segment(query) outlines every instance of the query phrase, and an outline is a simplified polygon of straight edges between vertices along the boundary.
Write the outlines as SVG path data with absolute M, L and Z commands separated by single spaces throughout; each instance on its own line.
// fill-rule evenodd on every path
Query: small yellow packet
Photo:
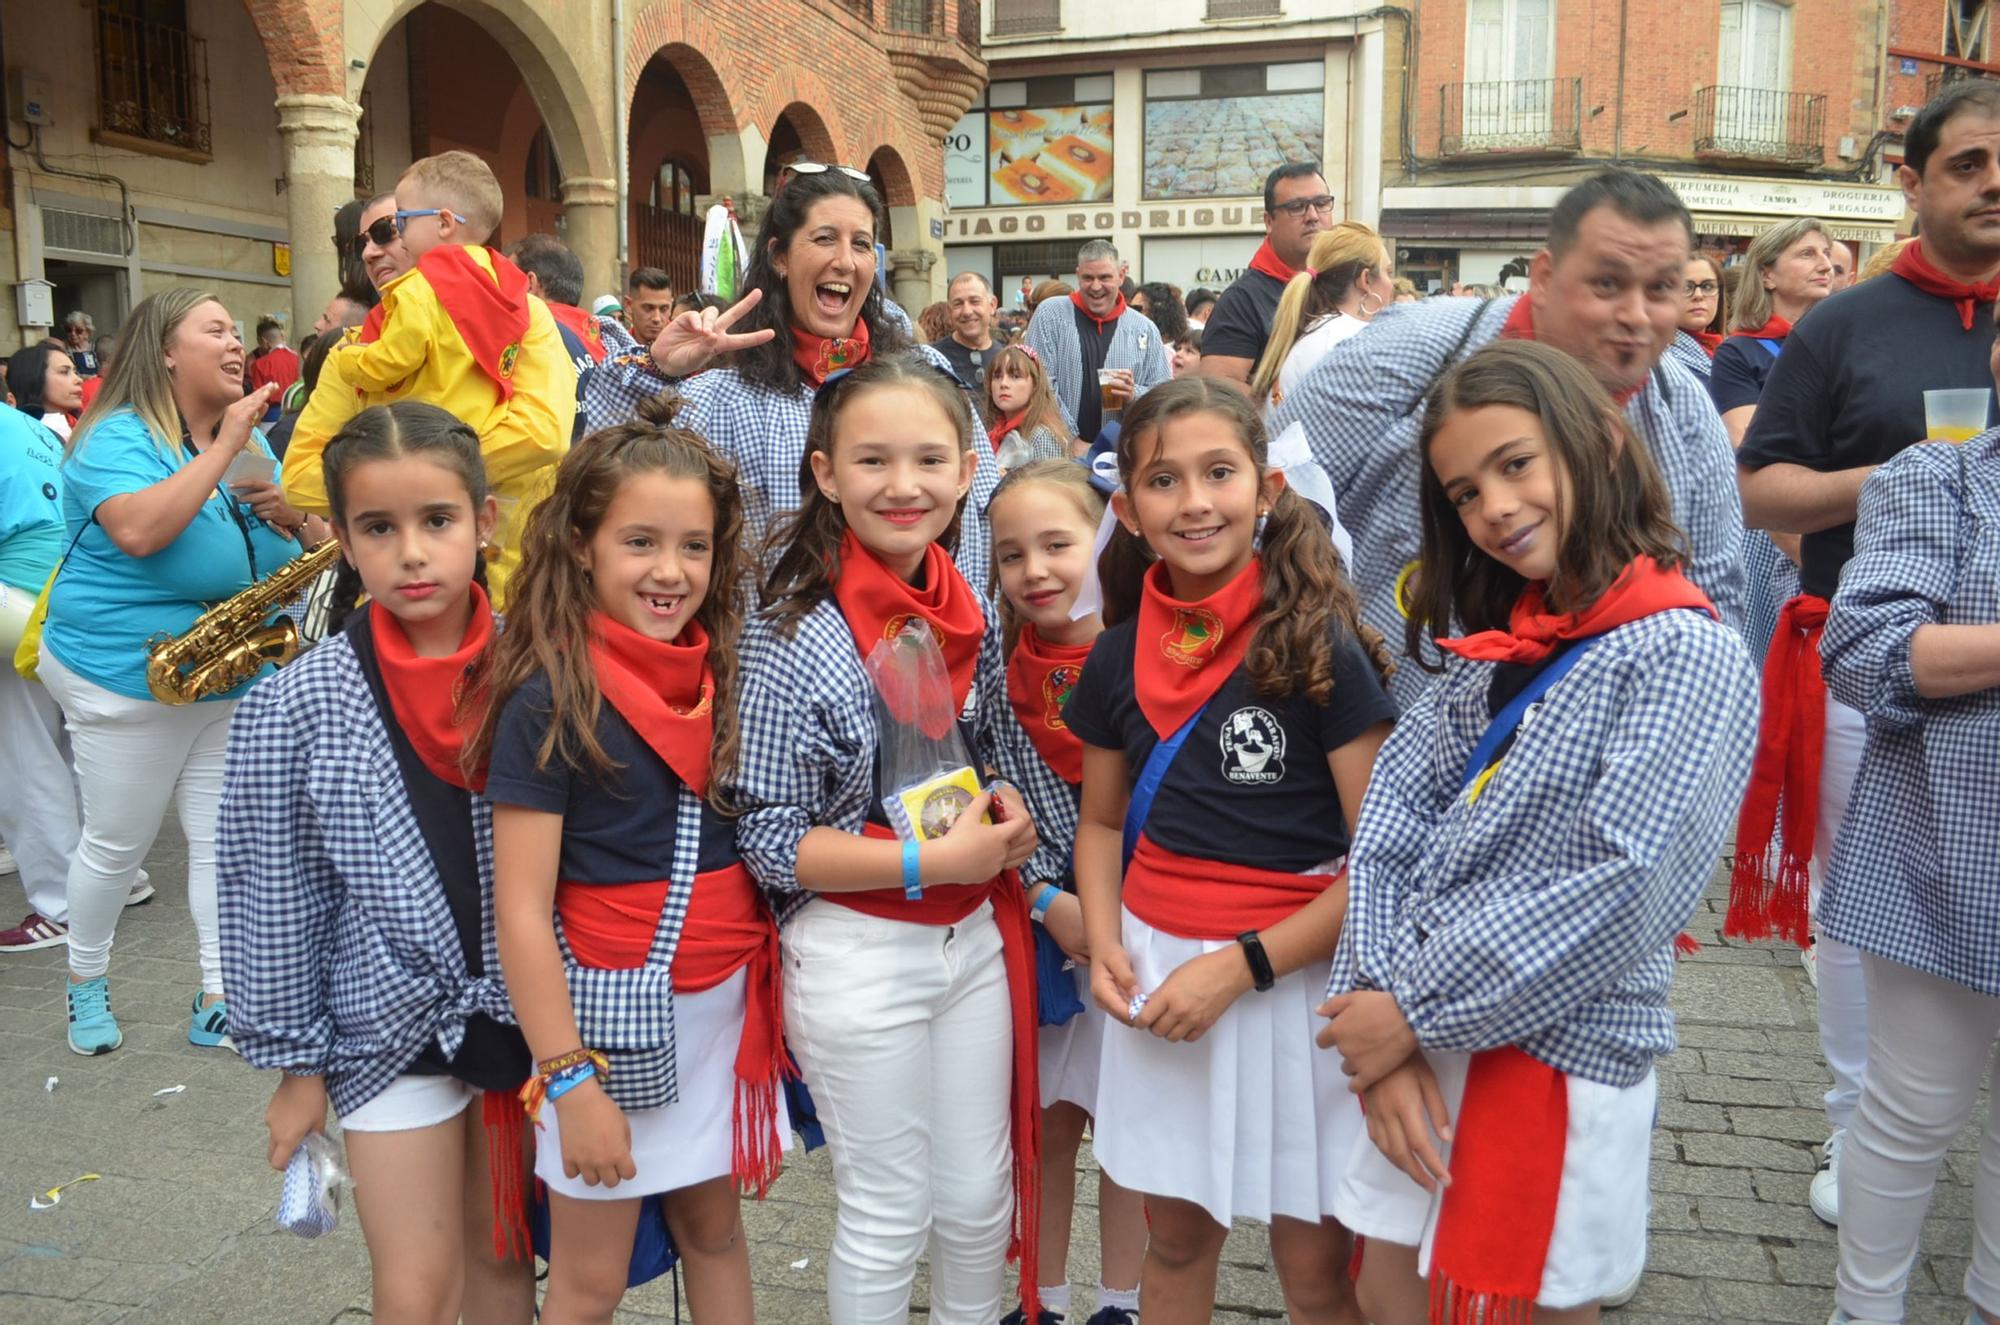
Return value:
M 983 791 L 975 769 L 962 766 L 903 789 L 884 799 L 885 809 L 899 836 L 905 840 L 926 841 L 942 837 L 949 832 L 960 816 Z

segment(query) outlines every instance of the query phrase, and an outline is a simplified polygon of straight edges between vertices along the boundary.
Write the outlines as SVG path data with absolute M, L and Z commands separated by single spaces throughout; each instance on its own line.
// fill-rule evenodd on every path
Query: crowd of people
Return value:
M 1523 292 L 1414 300 L 1375 230 L 1344 219 L 1315 163 L 1275 170 L 1247 273 L 1220 293 L 1132 283 L 1116 247 L 1096 239 L 1011 332 L 985 277 L 962 273 L 914 322 L 877 280 L 884 204 L 861 171 L 795 161 L 764 211 L 736 302 L 683 291 L 649 267 L 587 309 L 579 260 L 549 235 L 494 249 L 501 186 L 469 153 L 433 155 L 336 221 L 345 279 L 299 354 L 273 321 L 248 353 L 223 302 L 193 288 L 150 295 L 107 342 L 84 317 L 11 358 L 0 435 L 0 826 L 32 909 L 0 951 L 67 944 L 67 1044 L 85 1056 L 121 1047 L 112 958 L 118 915 L 154 891 L 142 867 L 170 807 L 185 834 L 200 974 L 187 1037 L 278 1074 L 266 1119 L 274 1168 L 339 1118 L 381 1320 L 530 1321 L 544 1256 L 543 1321 L 608 1322 L 626 1289 L 676 1260 L 703 1325 L 754 1318 L 743 1214 L 802 1144 L 830 1149 L 837 1202 L 825 1296 L 838 1325 L 902 1322 L 925 1253 L 941 1325 L 1206 1321 L 1233 1221 L 1262 1223 L 1293 1321 L 1588 1323 L 1633 1294 L 1645 1265 L 1657 1059 L 1676 1043 L 1668 996 L 1684 929 L 1731 842 L 1727 936 L 1796 944 L 1818 986 L 1828 1132 L 1809 1205 L 1840 1233 L 1833 1321 L 1899 1321 L 1932 1186 L 2000 1041 L 1992 804 L 2000 720 L 2000 438 L 1983 383 L 2000 380 L 2000 89 L 1953 83 L 1911 121 L 1900 175 L 1918 234 L 1870 268 L 1809 217 L 1764 232 L 1734 264 L 1696 251 L 1687 208 L 1657 177 L 1610 168 L 1564 193 Z M 1968 1318 L 2000 1323 L 2000 1122 L 1984 1135 Z M 1078 1147 L 1088 1133 L 1101 1173 L 1096 1291 L 1069 1283 Z M 325 565 L 315 591 L 221 620 L 214 605 Z M 309 627 L 297 658 L 265 636 L 278 612 Z M 1985 402 L 1944 423 L 1939 391 Z

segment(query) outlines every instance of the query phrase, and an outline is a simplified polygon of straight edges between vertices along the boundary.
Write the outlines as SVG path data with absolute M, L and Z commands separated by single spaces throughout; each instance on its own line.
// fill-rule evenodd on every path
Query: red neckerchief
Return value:
M 379 302 L 369 311 L 357 333 L 356 339 L 359 344 L 371 344 L 378 340 L 386 317 L 386 307 Z
M 1783 340 L 1787 338 L 1794 324 L 1774 312 L 1761 327 L 1753 330 L 1734 330 L 1728 335 L 1758 339 Z
M 426 657 L 416 654 L 400 621 L 377 599 L 371 600 L 369 613 L 376 658 L 395 719 L 424 765 L 441 780 L 466 790 L 479 790 L 484 776 L 469 777 L 460 766 L 463 748 L 477 721 L 460 722 L 458 713 L 464 682 L 477 658 L 494 637 L 494 617 L 486 593 L 476 583 L 469 586 L 473 611 L 458 649 L 445 657 Z
M 790 329 L 795 363 L 814 388 L 818 388 L 835 371 L 858 368 L 871 357 L 870 335 L 865 319 L 857 317 L 852 334 L 846 337 L 825 338 L 801 329 L 794 324 Z
M 918 590 L 891 571 L 849 529 L 841 545 L 833 594 L 864 661 L 879 641 L 893 639 L 913 618 L 927 621 L 941 649 L 951 684 L 952 714 L 961 712 L 970 693 L 985 629 L 985 616 L 978 598 L 943 548 L 933 542 L 926 550 L 921 579 L 925 587 Z M 886 695 L 892 713 L 900 717 L 902 706 Z
M 1127 310 L 1127 301 L 1121 292 L 1112 310 L 1102 318 L 1090 311 L 1080 291 L 1070 293 L 1070 300 L 1075 307 L 1080 310 L 1095 323 L 1100 332 L 1107 325 L 1115 323 Z
M 1704 331 L 1688 333 L 1711 359 L 1725 338 L 1723 333 Z
M 1255 556 L 1235 578 L 1206 598 L 1192 603 L 1175 599 L 1167 592 L 1167 565 L 1158 562 L 1146 573 L 1138 615 L 1135 654 L 1135 687 L 1140 708 L 1161 740 L 1173 735 L 1222 686 L 1244 657 L 1262 602 L 1261 560 Z
M 1540 1290 L 1555 1220 L 1566 1146 L 1567 1080 L 1564 1074 L 1511 1046 L 1473 1053 L 1454 1129 L 1450 1186 L 1444 1190 L 1433 1247 L 1430 1275 L 1431 1321 L 1439 1325 L 1475 1325 L 1479 1322 L 1527 1320 Z
M 600 612 L 593 612 L 590 653 L 602 695 L 697 798 L 706 795 L 709 775 L 714 706 L 714 677 L 709 661 L 709 638 L 699 623 L 691 620 L 673 641 L 654 640 Z
M 1032 622 L 1023 626 L 1007 667 L 1007 693 L 1016 718 L 1046 765 L 1067 783 L 1079 786 L 1082 776 L 1082 742 L 1063 720 L 1062 712 L 1091 649 L 1092 641 L 1073 646 L 1044 642 Z
M 1248 267 L 1287 284 L 1299 269 L 1287 265 L 1275 252 L 1267 236 L 1253 255 Z
M 1533 320 L 1533 311 L 1530 294 L 1523 294 L 1516 299 L 1499 333 L 1500 339 L 1538 340 Z M 1644 388 L 1643 378 L 1641 382 L 1613 394 L 1614 401 L 1622 408 Z
M 989 429 L 989 440 L 997 454 L 1006 436 L 1020 427 L 1026 421 L 1027 413 L 1025 407 L 1022 411 L 1008 418 L 1000 420 Z
M 1603 634 L 1627 623 L 1674 608 L 1699 608 L 1720 619 L 1707 596 L 1677 569 L 1663 570 L 1649 557 L 1641 556 L 1593 603 L 1581 612 L 1555 614 L 1544 610 L 1545 582 L 1530 582 L 1512 607 L 1508 630 L 1484 630 L 1462 638 L 1437 640 L 1439 647 L 1471 660 L 1535 664 L 1549 656 L 1559 642 Z
M 1819 811 L 1826 689 L 1820 663 L 1820 639 L 1830 609 L 1826 599 L 1802 594 L 1783 605 L 1766 656 L 1762 683 L 1763 709 L 1750 782 L 1740 811 L 1724 934 L 1749 938 L 1784 937 L 1803 947 L 1808 942 L 1809 866 L 1814 850 Z M 1783 815 L 1782 853 L 1774 868 L 1769 857 L 1781 807 Z
M 439 244 L 417 261 L 416 269 L 424 274 L 461 339 L 481 370 L 494 382 L 501 402 L 509 401 L 514 389 L 512 377 L 530 323 L 529 298 L 526 273 L 495 250 L 487 249 L 494 270 L 490 276 L 471 256 L 465 245 Z
M 1902 249 L 1889 269 L 1924 293 L 1953 301 L 1959 312 L 1963 328 L 1968 331 L 1973 327 L 1976 305 L 1993 302 L 2000 296 L 2000 279 L 1971 283 L 1962 282 L 1939 271 L 1923 251 L 1923 241 L 1921 237 Z
M 556 323 L 568 329 L 581 340 L 593 363 L 601 363 L 606 356 L 608 347 L 604 344 L 601 326 L 594 315 L 574 305 L 544 301 Z

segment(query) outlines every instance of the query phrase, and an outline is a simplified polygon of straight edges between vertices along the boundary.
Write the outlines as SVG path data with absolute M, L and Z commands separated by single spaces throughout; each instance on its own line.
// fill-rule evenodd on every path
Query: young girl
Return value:
M 1082 776 L 1082 745 L 1063 719 L 1063 708 L 1103 623 L 1095 612 L 1073 621 L 1070 613 L 1090 570 L 1090 554 L 1105 505 L 1085 468 L 1073 461 L 1052 459 L 1014 470 L 1000 483 L 988 512 L 1008 655 L 1006 712 L 1001 715 L 995 754 L 1000 772 L 1021 787 L 1041 844 L 1021 873 L 1044 932 L 1077 964 L 1076 985 L 1087 985 L 1088 957 L 1081 906 L 1074 892 L 1071 858 Z M 1038 1294 L 1045 1316 L 1066 1317 L 1072 1303 L 1066 1268 L 1075 1190 L 1077 1151 L 1095 1105 L 1105 1013 L 1088 1005 L 1065 1022 L 1040 1029 L 1039 1078 L 1042 1111 L 1040 1247 L 1046 1249 Z M 1090 1325 L 1134 1325 L 1146 1230 L 1140 1197 L 1099 1173 L 1101 1275 Z
M 491 813 L 461 752 L 472 727 L 460 697 L 478 692 L 476 665 L 496 626 L 477 576 L 480 549 L 498 519 L 473 431 L 438 407 L 408 401 L 361 412 L 327 445 L 322 462 L 334 527 L 343 547 L 342 605 L 365 588 L 369 605 L 348 615 L 345 630 L 250 690 L 232 721 L 217 835 L 222 959 L 236 1047 L 251 1064 L 284 1072 L 267 1111 L 270 1164 L 282 1171 L 307 1132 L 324 1131 L 329 1101 L 340 1118 L 373 1275 L 373 1313 L 382 1320 L 532 1320 L 535 1289 L 521 1203 L 528 1169 L 516 1092 L 531 1066 L 501 982 L 490 912 Z
M 742 510 L 732 468 L 693 433 L 670 426 L 677 403 L 664 396 L 642 406 L 640 420 L 588 435 L 559 466 L 553 493 L 531 516 L 508 629 L 495 652 L 491 711 L 476 748 L 492 760 L 487 794 L 494 800 L 498 945 L 537 1069 L 522 1098 L 542 1129 L 536 1168 L 551 1205 L 550 1277 L 542 1318 L 553 1325 L 610 1321 L 624 1291 L 642 1196 L 663 1192 L 666 1221 L 685 1268 L 691 1312 L 712 1325 L 747 1325 L 753 1316 L 750 1271 L 737 1190 L 763 1192 L 776 1174 L 789 1123 L 782 1101 L 775 930 L 735 852 L 731 824 L 702 800 L 735 755 L 734 695 Z
M 1019 438 L 1015 452 L 1008 454 L 1002 470 L 1041 460 L 1069 458 L 1071 452 L 1066 428 L 1046 372 L 1033 350 L 1025 345 L 1011 345 L 1000 350 L 987 369 L 986 387 L 991 425 L 987 432 L 997 457 L 1011 436 Z M 1024 448 L 1026 458 L 1016 458 Z
M 1146 1325 L 1208 1320 L 1223 1240 L 1235 1216 L 1269 1222 L 1274 1260 L 1294 1321 L 1351 1320 L 1346 1232 L 1331 1220 L 1333 1183 L 1361 1121 L 1334 1064 L 1312 1051 L 1313 1010 L 1325 981 L 1347 897 L 1342 862 L 1373 758 L 1393 716 L 1380 641 L 1365 632 L 1319 516 L 1267 466 L 1268 441 L 1256 410 L 1240 390 L 1195 377 L 1155 387 L 1129 410 L 1118 443 L 1117 531 L 1101 560 L 1107 620 L 1063 715 L 1083 745 L 1083 800 L 1075 853 L 1096 1001 L 1120 1024 L 1105 1031 L 1094 1135 L 1097 1161 L 1121 1185 L 1145 1193 L 1152 1229 L 1140 1288 Z
M 980 764 L 1005 695 L 998 624 L 950 558 L 975 470 L 971 411 L 951 376 L 909 356 L 882 356 L 822 387 L 813 410 L 800 478 L 803 506 L 779 528 L 762 610 L 745 632 L 741 762 L 733 795 L 741 850 L 784 926 L 784 1022 L 832 1151 L 838 1209 L 826 1280 L 833 1325 L 881 1325 L 906 1319 L 916 1261 L 930 1243 L 930 1313 L 940 1325 L 988 1325 L 999 1317 L 1011 1228 L 1021 1246 L 1023 1283 L 1033 1286 L 1035 1051 L 1033 944 L 1027 900 L 1011 872 L 1029 859 L 1037 839 L 1015 790 L 975 797 L 944 838 L 902 844 L 888 824 L 881 733 L 864 657 L 915 620 L 927 623 L 940 646 L 967 751 Z
M 1335 1201 L 1340 1219 L 1368 1239 L 1358 1287 L 1365 1315 L 1379 1325 L 1533 1319 L 1544 1324 L 1596 1321 L 1601 1300 L 1633 1284 L 1644 1265 L 1654 1058 L 1674 1047 L 1668 1003 L 1675 938 L 1706 886 L 1746 783 L 1755 730 L 1756 680 L 1740 639 L 1682 572 L 1687 559 L 1658 469 L 1603 390 L 1573 357 L 1529 341 L 1500 341 L 1472 355 L 1443 379 L 1422 421 L 1422 538 L 1407 644 L 1427 635 L 1455 656 L 1382 747 L 1353 846 L 1349 916 L 1322 1041 L 1338 1048 L 1365 1104 L 1370 1146 L 1355 1146 Z

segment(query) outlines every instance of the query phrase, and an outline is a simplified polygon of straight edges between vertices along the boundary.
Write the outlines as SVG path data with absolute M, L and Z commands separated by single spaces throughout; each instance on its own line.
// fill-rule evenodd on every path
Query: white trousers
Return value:
M 1009 1113 L 1013 1025 L 998 931 L 988 903 L 955 927 L 928 926 L 872 917 L 817 898 L 786 924 L 784 1000 L 787 1036 L 815 1101 L 833 1162 L 838 1207 L 826 1278 L 832 1325 L 907 1325 L 914 1271 L 927 1242 L 930 1250 L 930 1318 L 934 1325 L 992 1325 L 1003 1312 L 1004 1269 L 1013 1215 Z
M 1815 946 L 1818 1024 L 1822 1051 L 1833 1081 L 1824 1098 L 1829 1127 L 1837 1130 L 1851 1126 L 1862 1090 L 1869 1049 L 1869 1003 L 1860 952 L 1851 946 L 1821 934 Z M 1828 695 L 1821 776 L 1820 805 L 1811 870 L 1812 904 L 1816 910 L 1821 883 L 1842 824 L 1866 742 L 1865 716 Z
M 44 685 L 22 679 L 5 659 L 0 657 L 0 834 L 15 857 L 29 908 L 47 920 L 67 923 L 66 881 L 79 838 L 77 796 L 61 709 Z M 15 916 L 0 917 L 11 924 Z
M 1837 1303 L 1859 1321 L 1901 1322 L 1904 1317 L 1904 1297 L 1940 1164 L 1977 1104 L 1981 1083 L 1994 1073 L 1995 1044 L 2000 1041 L 2000 1000 L 1872 954 L 1863 954 L 1870 1017 L 1869 1070 L 1852 1130 L 1842 1145 Z M 1990 1114 L 1981 1145 L 1975 1185 L 1975 1234 L 1963 1291 L 1980 1310 L 2000 1314 L 2000 1109 Z
M 204 993 L 223 994 L 218 922 L 215 833 L 229 723 L 238 703 L 234 700 L 212 700 L 179 707 L 130 698 L 103 688 L 65 668 L 44 645 L 39 674 L 63 710 L 70 729 L 82 806 L 81 836 L 68 875 L 70 971 L 84 980 L 107 974 L 116 921 L 172 802 L 187 841 L 189 905 L 196 929 Z

